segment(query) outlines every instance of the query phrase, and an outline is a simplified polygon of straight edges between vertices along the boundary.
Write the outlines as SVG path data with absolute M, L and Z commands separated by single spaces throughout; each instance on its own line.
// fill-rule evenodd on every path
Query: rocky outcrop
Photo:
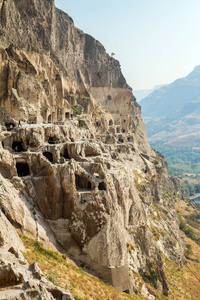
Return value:
M 55 299 L 72 300 L 74 299 L 69 291 L 61 288 L 57 287 L 48 280 L 46 276 L 43 275 L 41 271 L 38 267 L 36 263 L 29 265 L 24 258 L 21 252 L 15 250 L 13 247 L 9 249 L 5 247 L 1 247 L 0 250 L 0 299 L 13 300 L 20 299 Z
M 33 0 L 29 1 L 15 0 L 0 1 L 1 12 L 0 77 L 2 84 L 0 90 L 1 118 L 0 147 L 0 188 L 2 210 L 13 225 L 32 237 L 42 240 L 55 248 L 57 239 L 63 249 L 84 263 L 106 281 L 120 290 L 132 293 L 141 290 L 137 274 L 167 295 L 169 290 L 162 263 L 162 254 L 181 265 L 183 261 L 183 250 L 174 205 L 174 198 L 178 190 L 178 183 L 167 174 L 167 166 L 164 158 L 153 150 L 148 143 L 145 127 L 140 115 L 140 107 L 136 102 L 121 72 L 119 63 L 108 55 L 101 44 L 75 27 L 72 20 L 68 15 L 54 7 L 53 1 Z M 146 296 L 147 290 L 145 286 L 142 289 Z

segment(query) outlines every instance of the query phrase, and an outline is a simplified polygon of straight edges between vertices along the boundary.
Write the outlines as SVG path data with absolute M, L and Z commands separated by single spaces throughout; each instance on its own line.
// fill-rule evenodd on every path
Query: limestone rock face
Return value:
M 38 267 L 36 263 L 30 266 L 26 261 L 21 253 L 16 252 L 14 248 L 9 249 L 6 247 L 1 247 L 0 250 L 0 299 L 13 300 L 20 300 L 25 299 L 30 300 L 43 299 L 47 300 L 60 299 L 72 300 L 74 299 L 69 291 L 63 289 L 55 286 L 50 282 L 46 278 Z
M 53 1 L 48 0 L 0 0 L 0 122 L 0 184 L 1 210 L 13 225 L 32 237 L 37 238 L 54 248 L 57 240 L 63 249 L 93 269 L 98 275 L 118 289 L 123 291 L 136 292 L 141 288 L 136 276 L 137 272 L 145 279 L 168 296 L 169 289 L 163 269 L 162 254 L 181 265 L 184 261 L 182 241 L 179 234 L 179 228 L 174 207 L 175 196 L 179 191 L 179 183 L 167 174 L 167 165 L 163 157 L 149 146 L 145 126 L 141 118 L 141 110 L 134 97 L 121 72 L 119 62 L 108 55 L 102 45 L 92 37 L 75 28 L 72 20 L 69 16 L 55 7 Z M 141 289 L 146 296 L 147 290 L 145 286 Z M 0 241 L 5 239 L 3 232 Z

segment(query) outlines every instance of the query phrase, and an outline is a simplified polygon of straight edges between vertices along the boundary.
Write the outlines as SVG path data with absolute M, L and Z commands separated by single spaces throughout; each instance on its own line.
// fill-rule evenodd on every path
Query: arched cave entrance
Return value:
M 30 175 L 30 172 L 29 167 L 27 163 L 18 163 L 17 161 L 16 165 L 17 171 L 19 177 L 22 177 Z
M 24 150 L 23 142 L 21 141 L 14 141 L 12 144 L 12 149 L 16 152 L 23 152 Z
M 90 181 L 88 181 L 88 185 L 87 186 L 88 190 L 91 190 L 92 186 Z
M 65 115 L 65 119 L 69 119 L 70 117 L 70 116 L 69 112 L 66 112 Z
M 122 129 L 122 133 L 125 133 L 125 129 Z
M 7 131 L 11 131 L 15 126 L 15 124 L 13 123 L 6 123 L 5 125 L 7 129 Z
M 122 143 L 125 141 L 123 139 L 119 139 L 119 142 Z
M 52 115 L 49 115 L 48 118 L 48 123 L 52 123 Z
M 90 190 L 92 189 L 92 185 L 90 181 L 88 181 L 87 177 L 81 176 L 77 174 L 75 174 L 75 178 L 76 186 L 77 189 L 85 189 Z
M 100 182 L 98 186 L 98 189 L 101 190 L 106 190 L 106 186 L 105 182 Z
M 107 98 L 107 100 L 112 100 L 112 99 L 111 95 L 108 95 Z
M 53 156 L 51 152 L 46 152 L 48 151 L 44 152 L 43 153 L 43 154 L 52 164 L 53 160 Z
M 49 137 L 48 142 L 50 144 L 54 144 L 54 141 L 52 137 Z

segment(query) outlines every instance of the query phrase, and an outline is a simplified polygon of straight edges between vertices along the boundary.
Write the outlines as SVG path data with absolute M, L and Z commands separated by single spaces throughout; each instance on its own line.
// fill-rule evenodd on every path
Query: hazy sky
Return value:
M 176 79 L 185 76 L 192 71 L 195 66 L 200 64 L 200 0 L 114 0 L 55 0 L 56 6 L 68 13 L 72 18 L 76 26 L 94 37 L 102 43 L 108 53 L 114 52 L 116 54 L 115 58 L 119 60 L 122 68 L 122 71 L 128 83 L 134 90 L 141 89 L 151 88 L 158 84 L 170 83 Z

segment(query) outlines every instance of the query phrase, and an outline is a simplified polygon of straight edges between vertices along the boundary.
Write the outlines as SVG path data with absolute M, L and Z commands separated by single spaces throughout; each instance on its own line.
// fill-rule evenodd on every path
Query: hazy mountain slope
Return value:
M 145 98 L 140 101 L 142 108 L 142 114 L 147 126 L 147 131 L 151 142 L 154 143 L 155 139 L 158 140 L 154 135 L 161 132 L 163 132 L 159 140 L 164 141 L 170 141 L 171 137 L 174 138 L 186 133 L 188 134 L 193 133 L 199 130 L 200 110 L 200 66 L 197 66 L 189 75 L 184 78 L 179 79 L 170 84 L 155 91 Z M 176 130 L 176 133 L 173 131 Z
M 157 85 L 152 89 L 137 90 L 133 90 L 133 93 L 136 98 L 138 102 L 150 95 L 151 93 L 160 88 L 165 85 Z
M 168 85 L 162 87 L 140 101 L 142 108 L 142 113 L 144 121 L 145 121 L 150 144 L 157 150 L 165 155 L 169 165 L 174 171 L 181 171 L 194 172 L 198 173 L 199 165 L 199 154 L 200 140 L 199 136 L 200 130 L 200 66 L 197 66 L 189 75 L 184 78 L 179 79 Z

